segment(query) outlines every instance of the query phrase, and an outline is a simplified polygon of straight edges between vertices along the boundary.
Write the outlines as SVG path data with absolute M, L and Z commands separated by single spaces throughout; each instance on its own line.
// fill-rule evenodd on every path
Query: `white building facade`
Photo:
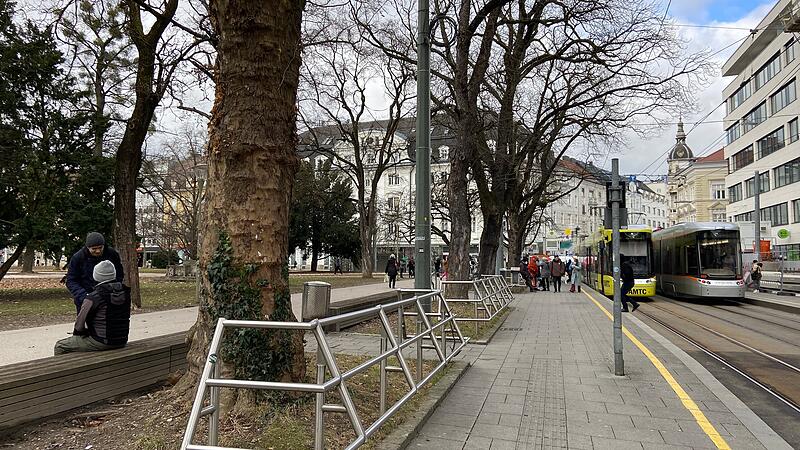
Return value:
M 800 165 L 800 148 L 798 128 L 800 105 L 797 101 L 798 67 L 798 46 L 792 33 L 783 31 L 785 25 L 793 20 L 792 7 L 790 0 L 779 0 L 757 27 L 759 31 L 742 44 L 723 66 L 723 76 L 735 77 L 723 91 L 726 104 L 725 124 L 727 139 L 724 155 L 728 164 L 728 173 L 725 179 L 729 203 L 725 211 L 729 221 L 752 221 L 757 213 L 762 221 L 771 225 L 770 235 L 762 238 L 774 242 L 772 252 L 787 256 L 791 259 L 800 259 Z M 760 191 L 760 211 L 755 211 L 754 198 L 757 184 Z

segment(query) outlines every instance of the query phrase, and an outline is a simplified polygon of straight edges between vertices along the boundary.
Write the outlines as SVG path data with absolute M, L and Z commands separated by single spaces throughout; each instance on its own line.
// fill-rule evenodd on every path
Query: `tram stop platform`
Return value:
M 515 309 L 487 346 L 473 346 L 465 355 L 472 365 L 434 411 L 408 448 L 463 449 L 529 449 L 559 448 L 582 449 L 790 449 L 788 444 L 695 360 L 636 318 L 636 313 L 623 315 L 625 376 L 615 376 L 612 340 L 611 301 L 590 289 L 584 289 L 584 293 L 544 292 L 518 294 L 511 306 Z

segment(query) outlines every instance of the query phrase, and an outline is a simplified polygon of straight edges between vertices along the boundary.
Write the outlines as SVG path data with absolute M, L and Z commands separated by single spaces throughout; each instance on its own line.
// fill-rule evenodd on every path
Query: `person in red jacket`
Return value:
M 533 286 L 534 291 L 538 290 L 537 281 L 539 277 L 539 268 L 537 262 L 537 257 L 531 257 L 528 261 L 528 271 L 531 277 L 531 282 Z

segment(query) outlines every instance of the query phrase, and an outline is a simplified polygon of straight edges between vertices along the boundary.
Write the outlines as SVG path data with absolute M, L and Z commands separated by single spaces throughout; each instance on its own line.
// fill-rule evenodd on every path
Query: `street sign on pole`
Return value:
M 613 290 L 613 342 L 615 369 L 615 375 L 620 376 L 624 376 L 624 366 L 622 332 L 621 292 L 620 273 L 620 211 L 622 200 L 622 183 L 620 183 L 618 158 L 612 159 L 612 178 L 610 192 L 612 235 L 612 248 L 614 289 Z

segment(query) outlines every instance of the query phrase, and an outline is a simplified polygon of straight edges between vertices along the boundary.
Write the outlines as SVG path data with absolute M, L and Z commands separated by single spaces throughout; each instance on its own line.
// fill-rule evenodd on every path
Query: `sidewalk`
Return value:
M 668 369 L 667 378 L 629 338 L 624 338 L 625 377 L 614 377 L 612 345 L 612 323 L 594 302 L 584 294 L 538 292 L 518 295 L 513 304 L 514 311 L 494 338 L 475 358 L 471 367 L 442 402 L 412 443 L 410 448 L 463 449 L 518 449 L 561 448 L 584 449 L 641 449 L 719 448 L 776 449 L 790 447 L 782 439 L 693 359 L 630 314 L 624 314 L 625 327 Z M 589 291 L 599 304 L 610 310 L 611 303 L 604 297 Z M 676 392 L 685 392 L 690 399 L 681 400 Z M 697 406 L 694 416 L 687 407 Z
M 0 340 L 3 344 L 0 348 L 0 366 L 52 356 L 55 342 L 67 336 L 73 329 L 74 323 L 62 324 L 0 332 Z M 134 341 L 188 330 L 196 321 L 198 311 L 197 307 L 132 315 L 129 340 Z M 378 278 L 374 284 L 335 289 L 331 290 L 331 304 L 391 290 Z M 300 317 L 302 302 L 302 293 L 292 294 L 292 308 L 296 317 Z M 413 280 L 404 279 L 397 282 L 397 287 L 413 288 Z
M 755 293 L 751 291 L 748 291 L 743 302 L 789 312 L 800 313 L 800 296 L 792 295 L 780 295 L 764 292 Z

